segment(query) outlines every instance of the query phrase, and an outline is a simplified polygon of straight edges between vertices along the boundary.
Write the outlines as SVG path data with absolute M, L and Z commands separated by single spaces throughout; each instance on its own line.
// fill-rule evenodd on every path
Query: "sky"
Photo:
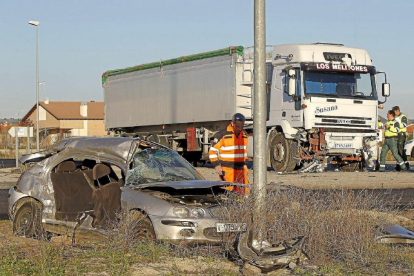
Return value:
M 46 97 L 51 101 L 103 101 L 103 90 L 101 84 L 101 75 L 105 71 L 223 48 L 232 45 L 252 46 L 254 41 L 253 24 L 253 0 L 170 0 L 98 1 L 92 0 L 50 1 L 38 1 L 3 0 L 0 12 L 0 118 L 23 117 L 36 102 L 36 27 L 27 24 L 31 20 L 39 20 L 39 81 L 47 84 L 39 86 L 41 101 Z M 266 0 L 266 43 L 270 45 L 296 43 L 331 42 L 367 49 L 378 71 L 386 71 L 391 88 L 391 95 L 385 104 L 382 113 L 397 104 L 407 116 L 414 119 L 414 88 L 412 70 L 414 63 L 414 0 L 348 0 L 344 1 L 306 0 Z

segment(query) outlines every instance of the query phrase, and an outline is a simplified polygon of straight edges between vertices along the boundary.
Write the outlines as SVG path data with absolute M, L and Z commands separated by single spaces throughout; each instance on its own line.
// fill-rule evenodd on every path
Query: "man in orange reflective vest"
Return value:
M 231 122 L 227 129 L 219 131 L 215 136 L 209 152 L 209 158 L 211 163 L 215 168 L 216 173 L 217 173 L 222 181 L 225 181 L 242 184 L 248 184 L 248 178 L 247 176 L 248 172 L 246 164 L 247 154 L 248 137 L 247 136 L 243 129 L 245 121 L 245 117 L 240 113 L 236 113 L 233 117 Z M 230 190 L 243 194 L 248 195 L 249 188 L 238 187 L 230 187 Z

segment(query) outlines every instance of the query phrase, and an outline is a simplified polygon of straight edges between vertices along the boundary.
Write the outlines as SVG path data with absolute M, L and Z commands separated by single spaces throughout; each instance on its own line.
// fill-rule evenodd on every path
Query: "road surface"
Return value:
M 8 210 L 7 212 L 8 204 L 7 196 L 8 194 L 8 190 L 4 189 L 0 189 L 0 220 L 8 219 Z

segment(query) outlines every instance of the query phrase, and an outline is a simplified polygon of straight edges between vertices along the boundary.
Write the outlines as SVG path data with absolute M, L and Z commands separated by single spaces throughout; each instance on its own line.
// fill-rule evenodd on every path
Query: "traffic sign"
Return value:
M 11 137 L 15 137 L 16 132 L 16 128 L 17 128 L 17 136 L 20 138 L 27 138 L 28 136 L 28 130 L 29 128 L 29 132 L 31 139 L 33 136 L 33 127 L 15 127 L 11 127 L 8 132 L 11 136 Z

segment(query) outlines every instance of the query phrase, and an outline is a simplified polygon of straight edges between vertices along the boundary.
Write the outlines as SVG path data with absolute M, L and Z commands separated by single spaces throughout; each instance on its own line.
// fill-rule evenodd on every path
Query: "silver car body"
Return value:
M 23 173 L 15 187 L 11 188 L 9 192 L 9 216 L 13 220 L 19 207 L 26 199 L 32 199 L 41 203 L 42 207 L 41 221 L 45 229 L 52 232 L 62 232 L 61 228 L 73 229 L 78 226 L 80 230 L 100 230 L 92 227 L 91 219 L 84 220 L 81 225 L 76 225 L 80 220 L 65 220 L 56 218 L 57 210 L 54 186 L 51 179 L 51 174 L 59 164 L 69 159 L 76 160 L 88 159 L 95 160 L 97 164 L 102 163 L 113 165 L 121 170 L 123 176 L 127 175 L 132 161 L 132 154 L 142 143 L 147 147 L 152 147 L 172 152 L 168 149 L 155 143 L 145 142 L 135 138 L 120 137 L 116 138 L 81 138 L 64 140 L 59 144 L 46 151 L 24 156 L 20 159 L 23 164 L 37 161 L 33 166 Z M 151 221 L 157 239 L 182 240 L 197 242 L 207 242 L 211 243 L 220 242 L 220 236 L 216 231 L 216 224 L 219 220 L 214 217 L 214 208 L 220 208 L 219 204 L 196 199 L 204 197 L 201 193 L 212 194 L 212 190 L 219 191 L 224 187 L 235 184 L 223 182 L 203 180 L 200 174 L 200 179 L 173 181 L 162 183 L 127 183 L 121 187 L 121 205 L 124 210 L 138 210 L 147 216 Z M 190 216 L 183 218 L 178 217 L 174 212 L 176 206 L 188 208 Z M 179 194 L 184 200 L 178 200 L 176 196 L 173 202 L 165 199 L 170 194 Z M 179 162 L 184 162 L 198 175 L 188 162 L 180 157 Z M 192 199 L 187 201 L 183 198 L 190 194 Z M 193 209 L 197 209 L 197 213 L 193 216 Z M 177 222 L 185 222 L 178 226 Z M 191 230 L 186 232 L 182 229 Z
M 407 156 L 414 157 L 414 149 L 413 151 L 414 145 L 414 140 L 408 140 L 405 144 L 405 145 L 404 149 Z

